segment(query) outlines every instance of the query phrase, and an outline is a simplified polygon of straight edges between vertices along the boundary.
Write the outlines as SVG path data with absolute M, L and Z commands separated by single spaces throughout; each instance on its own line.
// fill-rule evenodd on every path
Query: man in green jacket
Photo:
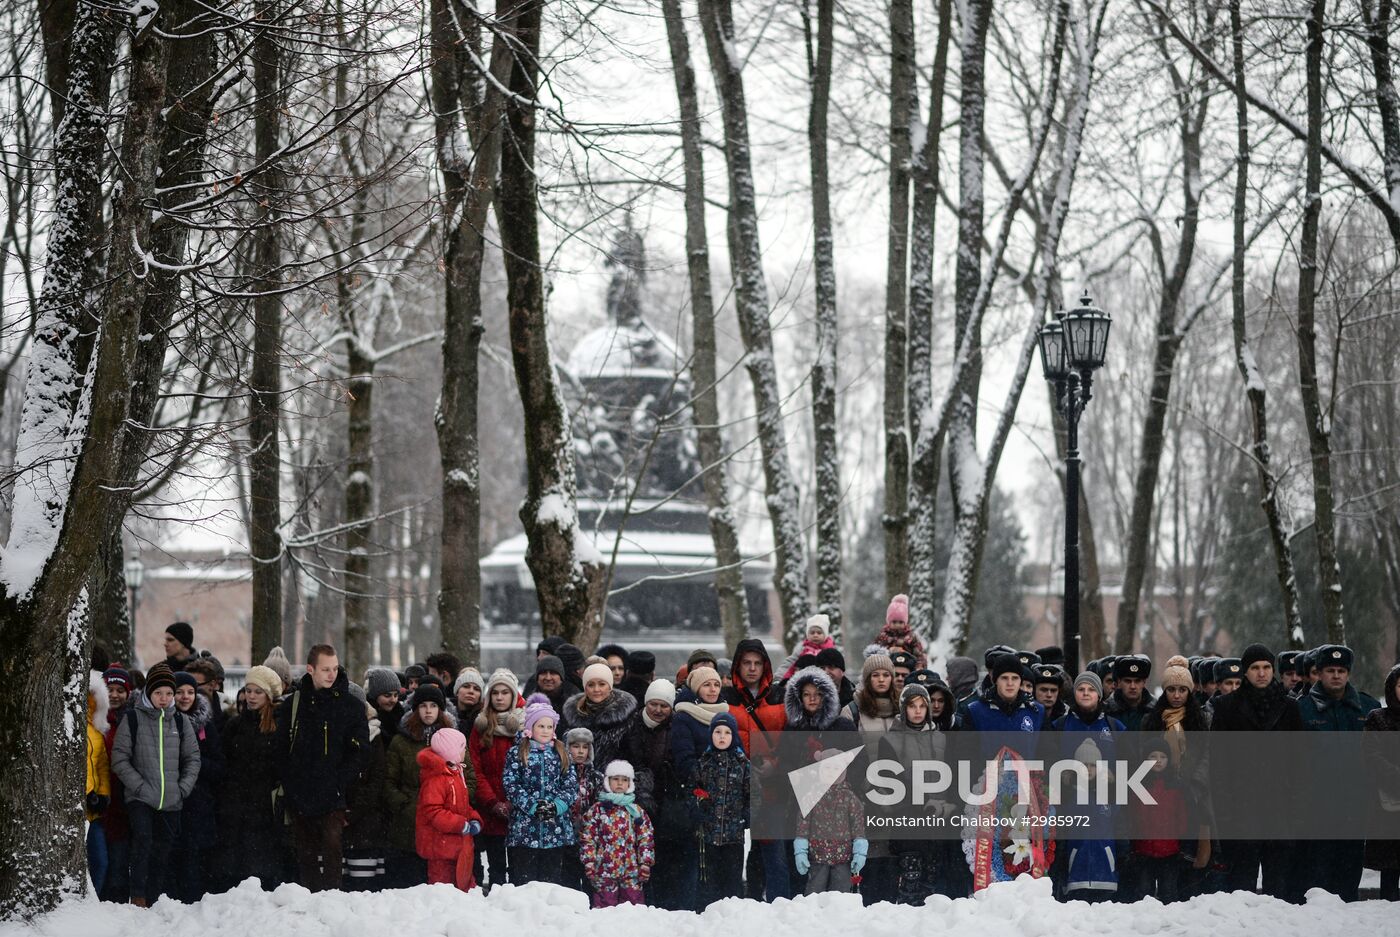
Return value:
M 1317 649 L 1318 680 L 1298 703 L 1305 731 L 1338 732 L 1361 732 L 1368 713 L 1380 707 L 1379 701 L 1349 683 L 1354 657 L 1352 649 L 1341 645 L 1327 645 Z M 1305 853 L 1302 861 L 1303 889 L 1318 887 L 1338 895 L 1345 901 L 1356 901 L 1362 872 L 1365 841 L 1359 838 L 1347 840 L 1318 840 L 1304 843 Z M 1360 773 L 1348 770 L 1339 780 L 1336 795 L 1343 803 L 1361 803 L 1365 793 L 1358 785 Z

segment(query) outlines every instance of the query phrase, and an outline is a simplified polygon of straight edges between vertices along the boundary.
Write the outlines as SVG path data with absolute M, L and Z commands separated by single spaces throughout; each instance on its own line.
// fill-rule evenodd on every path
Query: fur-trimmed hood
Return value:
M 90 671 L 89 679 L 87 705 L 88 723 L 104 735 L 108 727 L 109 698 L 106 684 L 101 672 L 95 671 Z
M 195 702 L 190 711 L 183 714 L 190 722 L 196 732 L 205 729 L 209 724 L 213 716 L 213 708 L 206 694 L 197 690 L 195 694 Z
M 788 681 L 784 696 L 784 706 L 788 729 L 809 730 L 821 730 L 829 728 L 836 719 L 840 709 L 839 692 L 835 684 L 826 672 L 816 667 L 808 667 L 799 671 Z M 822 696 L 822 707 L 816 715 L 807 713 L 802 706 L 801 697 L 803 690 L 809 685 L 816 686 Z

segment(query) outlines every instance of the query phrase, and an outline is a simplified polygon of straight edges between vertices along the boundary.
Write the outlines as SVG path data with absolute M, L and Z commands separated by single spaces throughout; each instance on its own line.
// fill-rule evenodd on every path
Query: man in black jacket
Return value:
M 1215 818 L 1225 838 L 1248 812 L 1256 809 L 1262 781 L 1259 769 L 1222 734 L 1232 732 L 1297 732 L 1304 729 L 1297 702 L 1290 697 L 1274 673 L 1274 655 L 1262 644 L 1247 646 L 1238 662 L 1244 676 L 1239 689 L 1215 698 L 1211 720 L 1211 782 Z M 1222 839 L 1228 890 L 1254 890 L 1262 868 L 1264 893 L 1287 900 L 1293 893 L 1293 844 L 1288 840 Z
M 346 824 L 347 794 L 357 779 L 369 744 L 368 725 L 363 704 L 350 694 L 348 676 L 340 666 L 333 646 L 317 644 L 309 650 L 307 671 L 277 711 L 278 749 L 284 753 L 281 779 L 286 808 L 292 819 L 301 883 L 311 891 L 338 889 L 341 882 L 343 830 Z

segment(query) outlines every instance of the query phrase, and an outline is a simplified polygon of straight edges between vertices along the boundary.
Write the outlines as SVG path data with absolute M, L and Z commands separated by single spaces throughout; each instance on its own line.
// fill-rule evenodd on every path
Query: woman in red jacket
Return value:
M 519 694 L 518 680 L 510 670 L 500 669 L 492 674 L 486 683 L 485 704 L 473 723 L 468 748 L 477 779 L 476 802 L 482 816 L 482 831 L 479 842 L 480 851 L 485 853 L 490 887 L 508 881 L 506 838 L 509 803 L 503 787 L 503 776 L 506 759 L 515 747 L 516 736 L 522 725 L 524 704 Z
M 462 762 L 466 753 L 467 739 L 457 729 L 443 728 L 434 733 L 429 746 L 418 753 L 417 758 L 420 774 L 420 784 L 415 823 L 415 843 L 418 854 L 428 862 L 428 883 L 453 883 L 459 890 L 468 891 L 476 885 L 472 869 L 475 851 L 472 837 L 481 832 L 480 817 L 471 805 L 462 770 Z

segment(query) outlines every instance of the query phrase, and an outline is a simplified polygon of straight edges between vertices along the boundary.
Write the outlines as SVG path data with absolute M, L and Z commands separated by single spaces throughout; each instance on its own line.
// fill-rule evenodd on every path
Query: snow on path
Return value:
M 1165 907 L 1153 898 L 1129 905 L 1053 901 L 1048 880 L 1022 880 L 994 886 L 972 898 L 953 900 L 937 897 L 923 908 L 881 905 L 865 910 L 856 895 L 825 894 L 767 905 L 738 898 L 720 902 L 699 915 L 642 907 L 589 910 L 583 894 L 550 885 L 504 886 L 487 899 L 478 890 L 464 895 L 446 884 L 379 893 L 333 892 L 315 895 L 295 884 L 267 894 L 250 882 L 191 906 L 163 900 L 150 911 L 86 900 L 69 902 L 31 926 L 0 923 L 0 937 L 130 937 L 141 934 L 198 934 L 202 937 L 245 937 L 250 934 L 294 934 L 300 937 L 378 937 L 389 933 L 423 937 L 527 937 L 546 934 L 606 934 L 610 937 L 714 937 L 725 934 L 760 934 L 764 937 L 812 937 L 815 933 L 855 937 L 864 934 L 951 934 L 959 937 L 1067 937 L 1074 934 L 1186 935 L 1262 933 L 1274 937 L 1320 937 L 1393 933 L 1396 909 L 1390 902 L 1365 901 L 1347 905 L 1327 893 L 1312 891 L 1305 907 L 1247 893 L 1212 895 Z

